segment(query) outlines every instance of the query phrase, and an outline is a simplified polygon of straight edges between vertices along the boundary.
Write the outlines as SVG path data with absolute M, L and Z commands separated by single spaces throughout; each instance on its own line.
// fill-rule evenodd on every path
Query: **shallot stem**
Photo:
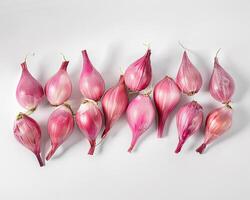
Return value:
M 67 60 L 64 54 L 60 52 L 60 55 L 63 57 L 64 61 L 68 61 Z
M 196 149 L 196 153 L 197 152 L 201 154 L 203 153 L 206 147 L 206 143 L 203 143 L 201 146 Z
M 215 55 L 216 59 L 218 55 L 221 49 L 222 48 L 219 48 L 216 53 L 216 57 Z
M 41 168 L 42 167 L 44 166 L 44 162 L 43 162 L 41 157 L 39 153 L 37 153 L 35 154 Z
M 26 54 L 24 61 L 26 62 L 29 55 L 30 56 L 35 56 L 35 53 L 33 52 L 29 54 Z
M 36 109 L 36 106 L 35 108 L 30 109 L 24 113 L 27 115 L 31 115 Z
M 187 51 L 192 52 L 191 50 L 187 48 L 179 41 L 178 42 L 178 43 L 183 49 Z

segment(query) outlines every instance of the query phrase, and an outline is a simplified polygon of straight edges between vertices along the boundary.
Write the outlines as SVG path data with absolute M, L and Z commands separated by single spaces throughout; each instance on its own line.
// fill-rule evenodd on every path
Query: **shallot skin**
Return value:
M 175 153 L 179 153 L 180 152 L 183 145 L 190 136 L 198 132 L 202 124 L 203 118 L 203 110 L 202 106 L 195 101 L 193 101 L 186 104 L 180 108 L 176 116 L 177 128 L 178 129 L 179 141 L 178 145 L 175 151 Z
M 158 136 L 160 139 L 163 135 L 164 126 L 167 119 L 169 115 L 173 110 L 176 106 L 180 100 L 181 94 L 179 87 L 176 84 L 174 80 L 170 77 L 166 76 L 160 81 L 155 85 L 153 95 L 154 100 L 156 108 L 158 115 Z
M 155 112 L 154 107 L 150 98 L 148 95 L 139 94 L 137 97 L 132 100 L 129 104 L 126 112 L 127 116 L 127 119 L 128 123 L 133 135 L 130 147 L 129 146 L 128 152 L 132 151 L 139 137 L 148 129 L 149 129 L 153 122 L 155 118 Z
M 104 80 L 101 75 L 94 67 L 91 62 L 89 58 L 86 50 L 83 50 L 82 53 L 83 59 L 84 59 L 82 72 L 81 73 L 79 83 L 80 90 L 82 94 L 85 98 L 91 99 L 95 101 L 99 101 L 103 95 L 105 90 L 105 84 Z
M 63 61 L 60 68 L 56 74 L 50 78 L 46 84 L 45 89 L 45 94 L 50 104 L 56 106 L 60 105 L 69 99 L 71 95 L 72 91 L 72 84 L 69 76 L 67 72 L 67 68 L 69 61 Z
M 206 121 L 205 136 L 204 143 L 198 148 L 196 150 L 199 154 L 203 153 L 207 146 L 209 144 L 225 133 L 228 129 L 229 130 L 232 124 L 232 112 L 233 114 L 232 108 L 228 105 L 225 106 L 220 108 L 218 108 L 210 112 L 207 117 Z
M 26 61 L 21 64 L 22 70 L 22 74 L 17 87 L 16 92 L 16 96 L 17 100 L 22 107 L 28 110 L 32 110 L 35 109 L 42 100 L 44 93 L 43 89 L 40 83 L 32 76 L 28 70 L 27 66 Z
M 218 61 L 218 59 L 219 58 L 215 57 L 214 62 L 214 67 L 212 75 L 210 81 L 209 88 L 211 96 L 217 100 L 218 101 L 226 104 L 230 102 L 231 100 L 232 95 L 234 94 L 235 86 L 233 78 L 222 68 Z
M 107 134 L 113 125 L 122 115 L 126 110 L 129 102 L 123 75 L 121 75 L 119 81 L 117 85 L 107 90 L 102 99 L 102 105 L 105 121 L 105 128 L 102 135 L 102 138 L 105 138 Z
M 145 55 L 130 65 L 126 70 L 124 75 L 126 87 L 127 86 L 130 90 L 135 91 L 140 91 L 146 88 L 149 84 L 151 82 L 152 76 L 151 62 L 150 59 L 151 51 L 152 50 L 148 49 Z
M 15 138 L 24 146 L 34 153 L 41 167 L 45 165 L 44 164 L 41 158 L 40 153 L 40 149 L 41 131 L 40 127 L 38 124 L 35 120 L 23 113 L 19 113 L 16 120 L 14 124 L 14 128 L 13 130 Z
M 88 139 L 90 144 L 90 148 L 88 153 L 89 155 L 93 155 L 95 150 L 96 143 L 96 139 L 102 127 L 103 120 L 102 119 L 102 113 L 98 107 L 98 105 L 94 102 L 87 100 L 85 100 L 80 106 L 76 114 L 76 122 L 79 128 L 82 132 L 87 138 Z
M 68 104 L 64 104 L 60 106 L 54 111 L 53 111 L 48 120 L 48 126 L 47 124 L 48 132 L 51 142 L 51 148 L 49 152 L 46 157 L 46 160 L 48 160 L 52 157 L 56 150 L 72 133 L 72 132 L 74 125 L 73 113 L 69 105 Z
M 190 96 L 193 95 L 199 91 L 202 85 L 202 78 L 200 73 L 196 68 L 191 62 L 187 55 L 186 51 L 184 51 L 181 64 L 179 68 L 178 73 L 176 78 L 176 82 L 182 92 Z

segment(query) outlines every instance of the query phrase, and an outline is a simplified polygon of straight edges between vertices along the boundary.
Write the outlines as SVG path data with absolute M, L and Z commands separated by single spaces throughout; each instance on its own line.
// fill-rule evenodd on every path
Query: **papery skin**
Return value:
M 156 108 L 158 115 L 158 136 L 160 139 L 163 135 L 164 126 L 167 119 L 169 115 L 173 110 L 176 106 L 180 100 L 181 94 L 181 92 L 179 88 L 171 77 L 166 76 L 160 81 L 155 85 L 153 95 L 154 100 Z
M 44 93 L 43 89 L 40 83 L 32 76 L 28 70 L 27 66 L 26 61 L 21 64 L 22 70 L 22 74 L 17 87 L 16 92 L 16 96 L 17 100 L 22 107 L 28 110 L 32 110 L 36 108 L 42 100 Z
M 102 99 L 102 106 L 105 119 L 105 128 L 102 135 L 102 138 L 105 138 L 107 134 L 113 125 L 122 115 L 125 112 L 129 102 L 123 75 L 121 75 L 119 81 L 117 85 L 107 90 Z
M 203 118 L 203 110 L 202 106 L 195 101 L 193 101 L 186 104 L 180 108 L 176 116 L 177 128 L 178 129 L 179 141 L 178 145 L 175 151 L 175 153 L 179 153 L 180 152 L 183 145 L 190 136 L 198 132 L 202 124 Z
M 152 50 L 148 49 L 145 55 L 130 65 L 126 70 L 124 75 L 125 81 L 126 86 L 132 91 L 140 91 L 146 88 L 149 84 L 151 82 L 152 76 L 151 62 L 150 59 L 151 51 Z
M 232 95 L 234 94 L 235 86 L 233 78 L 222 68 L 218 61 L 218 59 L 219 58 L 215 57 L 214 62 L 214 67 L 213 72 L 211 77 L 209 86 L 210 94 L 218 101 L 226 104 L 230 102 L 231 100 Z
M 89 155 L 93 155 L 95 150 L 96 143 L 96 139 L 102 127 L 103 120 L 102 119 L 102 113 L 98 107 L 98 105 L 94 102 L 87 100 L 85 100 L 80 106 L 76 114 L 76 122 L 79 128 L 82 132 L 87 138 L 88 139 L 90 144 L 90 148 L 88 153 Z
M 34 153 L 41 167 L 45 165 L 44 164 L 41 158 L 40 153 L 40 152 L 41 130 L 40 127 L 36 121 L 30 117 L 25 114 L 21 113 L 20 113 L 15 121 L 13 130 L 15 138 L 24 146 Z
M 199 153 L 203 153 L 203 152 L 207 146 L 209 144 L 225 133 L 228 129 L 229 130 L 232 124 L 232 112 L 233 114 L 232 108 L 228 105 L 225 106 L 220 108 L 218 108 L 214 110 L 209 113 L 206 120 L 205 137 L 204 143 L 198 148 L 195 150 Z
M 200 73 L 191 62 L 188 57 L 186 51 L 184 51 L 181 64 L 176 78 L 176 82 L 182 92 L 190 96 L 193 95 L 199 91 L 202 85 L 202 78 Z
M 137 97 L 132 100 L 129 104 L 126 112 L 127 118 L 128 123 L 133 135 L 130 147 L 129 146 L 128 152 L 132 151 L 139 137 L 148 129 L 149 129 L 153 122 L 155 118 L 155 111 L 151 100 L 149 96 L 147 95 L 139 94 Z
M 89 59 L 88 55 L 86 50 L 83 50 L 82 53 L 83 58 L 84 62 L 83 63 L 83 67 L 80 78 L 79 83 L 80 90 L 83 96 L 89 99 L 91 99 L 95 101 L 99 101 L 103 95 L 105 90 L 105 84 L 104 80 L 101 75 L 94 67 Z
M 56 110 L 52 112 L 48 120 L 48 126 L 47 124 L 48 132 L 51 142 L 51 148 L 49 152 L 46 157 L 46 160 L 49 160 L 53 155 L 57 149 L 72 133 L 72 132 L 74 125 L 73 113 L 69 105 L 68 104 L 64 104 L 60 106 L 59 106 Z
M 51 105 L 55 105 L 55 106 L 63 104 L 63 103 L 69 99 L 72 93 L 72 83 L 70 79 L 69 75 L 67 72 L 67 68 L 69 61 L 63 61 L 60 68 L 56 74 L 50 78 L 46 84 L 45 89 L 45 95 L 46 95 L 48 100 Z

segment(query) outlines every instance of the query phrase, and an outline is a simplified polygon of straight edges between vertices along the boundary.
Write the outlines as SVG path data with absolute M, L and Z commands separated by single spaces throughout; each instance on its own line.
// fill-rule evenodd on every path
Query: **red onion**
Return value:
M 196 151 L 202 154 L 208 144 L 215 140 L 222 135 L 231 127 L 232 123 L 232 108 L 228 105 L 225 106 L 220 108 L 218 108 L 209 113 L 206 120 L 205 137 L 204 143 L 198 148 L 197 149 Z
M 127 120 L 128 122 L 133 135 L 130 147 L 129 146 L 128 152 L 132 151 L 138 139 L 151 125 L 155 117 L 155 113 L 154 108 L 149 96 L 140 94 L 130 102 L 126 112 L 127 114 Z
M 107 90 L 102 99 L 102 106 L 105 118 L 105 128 L 101 138 L 105 137 L 112 126 L 122 115 L 126 110 L 128 103 L 128 97 L 123 76 L 121 74 L 119 81 L 117 85 Z
M 21 106 L 28 110 L 34 110 L 42 100 L 42 98 L 44 94 L 43 89 L 40 83 L 32 76 L 28 70 L 26 62 L 26 60 L 21 64 L 22 70 L 22 74 L 17 87 L 16 92 L 16 96 L 17 100 Z
M 202 85 L 202 78 L 200 73 L 191 62 L 188 57 L 186 51 L 184 51 L 182 61 L 176 78 L 176 82 L 177 84 L 180 88 L 182 92 L 190 96 L 193 95 L 199 91 Z
M 125 83 L 128 88 L 133 91 L 140 91 L 146 88 L 149 84 L 152 78 L 152 72 L 150 60 L 151 51 L 152 50 L 148 49 L 145 55 L 130 65 L 126 70 L 124 75 L 125 81 Z
M 76 114 L 76 120 L 77 124 L 81 131 L 82 131 L 89 141 L 91 147 L 90 148 L 88 154 L 92 156 L 95 150 L 96 143 L 96 139 L 102 127 L 102 114 L 100 110 L 97 105 L 97 103 L 91 100 L 87 100 L 87 99 L 82 102 L 82 103 Z
M 35 120 L 23 113 L 19 113 L 15 122 L 13 131 L 16 138 L 21 144 L 30 150 L 34 153 L 41 167 L 45 165 L 44 164 L 41 158 L 40 153 L 40 149 L 41 131 L 40 127 L 38 124 Z
M 232 78 L 219 64 L 217 56 L 216 56 L 214 60 L 214 67 L 212 77 L 211 75 L 209 90 L 210 88 L 210 94 L 218 101 L 224 103 L 229 103 L 234 92 L 235 87 L 234 82 Z
M 45 160 L 49 160 L 53 155 L 58 147 L 71 135 L 74 125 L 73 112 L 70 107 L 69 105 L 64 103 L 64 104 L 57 108 L 50 116 L 48 120 L 48 133 L 50 137 L 51 143 L 51 149 L 47 155 Z
M 69 61 L 65 61 L 67 60 L 63 61 L 60 68 L 56 74 L 50 78 L 46 84 L 45 89 L 45 93 L 50 104 L 55 105 L 60 105 L 70 98 L 72 91 L 72 84 L 69 76 L 67 72 L 67 68 Z
M 158 115 L 158 137 L 161 138 L 163 134 L 163 131 L 165 123 L 169 115 L 179 102 L 181 95 L 180 91 L 178 87 L 173 79 L 167 76 L 164 78 L 155 85 L 154 89 L 153 96 L 157 111 Z
M 203 118 L 203 111 L 202 106 L 197 103 L 196 101 L 192 101 L 181 107 L 178 112 L 176 117 L 178 133 L 179 135 L 179 142 L 177 147 L 175 151 L 175 153 L 179 153 L 180 152 L 183 145 L 187 139 L 188 138 L 192 135 L 196 133 L 200 128 L 202 124 Z
M 96 101 L 100 100 L 105 90 L 105 83 L 101 75 L 94 67 L 90 61 L 86 50 L 85 50 L 81 52 L 84 60 L 83 64 L 83 68 L 81 74 L 79 84 L 80 90 L 83 96 L 89 99 Z

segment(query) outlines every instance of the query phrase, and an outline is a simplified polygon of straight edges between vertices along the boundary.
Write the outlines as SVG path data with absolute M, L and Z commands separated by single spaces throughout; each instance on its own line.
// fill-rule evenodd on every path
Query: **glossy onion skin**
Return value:
M 45 87 L 45 93 L 50 104 L 56 106 L 63 104 L 66 101 L 70 98 L 72 91 L 72 84 L 68 73 L 67 72 L 67 68 L 69 61 L 64 61 L 61 66 L 57 73 L 48 80 Z
M 218 108 L 214 110 L 209 113 L 206 120 L 205 137 L 204 143 L 196 150 L 199 153 L 203 153 L 206 148 L 206 146 L 228 131 L 232 125 L 232 112 L 233 114 L 232 108 L 228 105 Z
M 113 125 L 123 114 L 125 112 L 129 102 L 125 84 L 124 79 L 124 78 L 121 74 L 119 81 L 117 85 L 107 90 L 102 99 L 102 105 L 105 121 L 105 128 L 102 135 L 102 138 L 105 138 L 107 134 Z
M 102 117 L 102 113 L 100 109 L 98 107 L 96 103 L 91 101 L 85 100 L 80 106 L 76 114 L 76 122 L 78 126 L 82 133 L 86 136 L 89 141 L 90 145 L 90 148 L 88 153 L 89 155 L 93 155 L 95 150 L 96 143 L 96 139 L 102 127 L 103 121 Z
M 202 78 L 200 73 L 197 69 L 191 62 L 187 55 L 186 51 L 184 51 L 181 64 L 176 78 L 176 82 L 182 92 L 190 96 L 193 95 L 199 91 L 202 85 Z
M 49 160 L 53 155 L 57 149 L 72 133 L 72 131 L 74 127 L 74 121 L 72 111 L 69 105 L 67 104 L 62 104 L 64 105 L 59 106 L 56 110 L 52 112 L 48 120 L 48 126 L 47 124 L 48 132 L 51 142 L 51 148 L 49 152 L 46 157 L 46 160 Z
M 17 87 L 16 92 L 16 96 L 17 100 L 22 107 L 28 110 L 32 110 L 36 108 L 40 103 L 42 100 L 44 93 L 43 89 L 40 83 L 32 76 L 28 70 L 26 62 L 24 62 L 21 64 L 22 70 L 22 74 Z
M 150 60 L 151 51 L 152 50 L 148 49 L 145 55 L 130 65 L 126 70 L 124 75 L 125 81 L 126 86 L 132 91 L 140 91 L 144 89 L 150 84 L 152 77 L 151 61 Z
M 132 139 L 131 144 L 127 152 L 131 152 L 136 144 L 137 141 L 140 136 L 148 129 L 149 129 L 153 122 L 155 118 L 155 112 L 154 107 L 150 98 L 148 95 L 144 95 L 140 94 L 130 102 L 126 112 L 127 116 L 127 120 L 130 128 L 132 132 Z
M 181 93 L 179 87 L 178 87 L 173 79 L 167 76 L 160 81 L 155 85 L 153 95 L 154 100 L 156 108 L 158 115 L 158 126 L 157 124 L 158 130 L 158 136 L 160 139 L 163 135 L 164 126 L 167 119 L 169 115 L 174 109 L 179 102 L 180 101 Z
M 82 51 L 83 61 L 84 59 L 82 71 L 80 77 L 79 84 L 80 90 L 82 94 L 85 98 L 91 99 L 95 101 L 99 101 L 103 95 L 105 90 L 105 84 L 104 80 L 101 75 L 94 67 L 91 62 L 89 58 L 86 50 L 84 50 Z
M 177 127 L 178 131 L 179 141 L 178 145 L 175 151 L 175 153 L 179 153 L 180 152 L 183 145 L 190 136 L 198 132 L 202 125 L 203 119 L 203 110 L 202 106 L 195 101 L 193 101 L 186 104 L 180 108 L 176 116 Z
M 34 119 L 26 115 L 27 114 L 20 113 L 15 121 L 13 130 L 15 138 L 24 146 L 28 149 L 34 153 L 41 167 L 45 165 L 44 164 L 41 158 L 40 153 L 41 132 L 41 130 L 39 125 Z
M 209 88 L 211 96 L 217 100 L 218 101 L 222 103 L 228 104 L 231 100 L 232 95 L 234 94 L 235 86 L 233 78 L 222 68 L 218 61 L 218 59 L 216 56 L 214 62 L 214 67 L 212 75 L 210 81 Z

